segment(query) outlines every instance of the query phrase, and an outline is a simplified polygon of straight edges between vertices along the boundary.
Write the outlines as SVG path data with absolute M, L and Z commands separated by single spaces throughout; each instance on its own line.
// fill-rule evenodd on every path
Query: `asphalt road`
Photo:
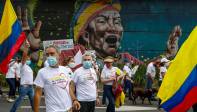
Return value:
M 164 112 L 162 111 L 157 110 L 157 101 L 152 101 L 152 105 L 149 104 L 147 100 L 146 99 L 145 104 L 141 104 L 141 102 L 138 98 L 137 103 L 136 105 L 131 104 L 133 103 L 131 102 L 126 99 L 125 103 L 126 104 L 121 107 L 116 109 L 117 112 Z M 6 96 L 1 96 L 0 99 L 0 112 L 9 112 L 10 109 L 13 104 L 14 103 L 8 103 L 6 100 Z M 27 98 L 25 99 L 24 99 L 21 105 L 17 111 L 18 112 L 32 112 L 31 109 L 31 108 L 28 98 Z M 45 112 L 45 108 L 44 97 L 42 97 L 41 101 L 40 112 Z M 106 110 L 106 106 L 99 106 L 101 107 L 96 107 L 96 112 L 105 112 Z M 187 112 L 192 112 L 192 110 L 191 110 Z

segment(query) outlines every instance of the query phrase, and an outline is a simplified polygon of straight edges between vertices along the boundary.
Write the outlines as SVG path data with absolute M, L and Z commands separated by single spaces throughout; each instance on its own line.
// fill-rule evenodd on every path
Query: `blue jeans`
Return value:
M 34 94 L 34 90 L 32 85 L 27 86 L 21 85 L 19 89 L 19 96 L 14 103 L 10 111 L 11 112 L 16 112 L 17 109 L 26 95 L 28 95 L 32 109 L 33 111 L 34 107 L 33 100 Z
M 104 85 L 104 93 L 106 96 L 109 102 L 109 104 L 108 104 L 106 112 L 115 112 L 115 97 L 112 91 L 112 86 L 110 85 Z
M 15 97 L 16 87 L 16 79 L 14 78 L 6 78 L 6 80 L 9 86 L 9 94 L 8 92 L 9 97 Z
M 128 95 L 130 99 L 131 97 L 131 92 L 134 92 L 132 91 L 133 89 L 133 85 L 130 80 L 126 79 L 124 87 L 125 95 L 128 89 L 129 94 L 128 92 Z
M 147 75 L 146 77 L 146 89 L 152 89 L 152 86 L 153 82 Z

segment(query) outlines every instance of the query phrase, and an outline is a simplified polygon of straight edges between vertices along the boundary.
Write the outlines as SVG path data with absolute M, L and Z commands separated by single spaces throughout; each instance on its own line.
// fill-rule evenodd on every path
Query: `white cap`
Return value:
M 171 60 L 169 60 L 166 58 L 162 58 L 160 62 L 162 63 L 166 63 L 170 61 Z

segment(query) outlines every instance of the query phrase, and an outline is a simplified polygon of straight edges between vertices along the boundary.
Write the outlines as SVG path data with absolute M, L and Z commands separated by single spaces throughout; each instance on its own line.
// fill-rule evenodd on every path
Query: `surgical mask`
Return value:
M 49 66 L 54 67 L 56 64 L 57 66 L 57 58 L 53 56 L 49 56 L 47 59 L 47 61 L 49 65 Z
M 26 60 L 26 64 L 29 65 L 31 64 L 31 60 Z
M 71 63 L 70 63 L 67 65 L 71 68 L 74 68 L 75 67 L 75 63 L 73 62 Z
M 90 61 L 83 61 L 83 67 L 86 69 L 88 69 L 92 67 L 92 62 Z
M 127 66 L 130 66 L 130 63 L 126 63 Z

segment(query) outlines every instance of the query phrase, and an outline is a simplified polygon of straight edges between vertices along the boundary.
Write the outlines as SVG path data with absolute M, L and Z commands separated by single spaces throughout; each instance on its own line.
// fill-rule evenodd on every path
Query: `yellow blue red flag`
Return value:
M 7 72 L 8 68 L 8 66 L 7 66 L 9 62 L 13 57 L 15 54 L 19 49 L 22 44 L 26 38 L 25 34 L 26 33 L 22 32 L 22 28 L 21 25 L 17 19 L 17 17 L 10 1 L 11 0 L 6 0 L 3 13 L 1 20 L 0 27 L 0 72 L 4 74 Z
M 186 112 L 193 104 L 197 103 L 197 27 L 195 27 L 187 39 L 183 44 L 172 63 L 169 68 L 165 76 L 157 96 L 162 100 L 161 107 L 165 109 L 165 111 L 170 112 Z

